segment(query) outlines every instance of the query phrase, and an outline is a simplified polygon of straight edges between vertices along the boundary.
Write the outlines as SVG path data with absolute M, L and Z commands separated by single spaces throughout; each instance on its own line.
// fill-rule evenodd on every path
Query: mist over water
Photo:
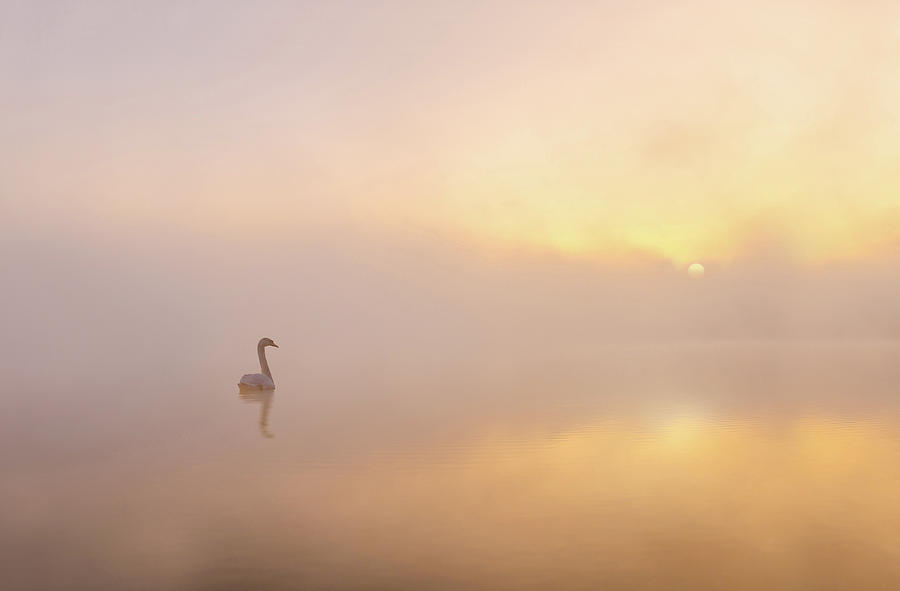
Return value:
M 257 233 L 220 238 L 168 230 L 159 236 L 141 231 L 127 238 L 77 231 L 67 238 L 47 236 L 7 238 L 0 258 L 6 279 L 2 295 L 4 322 L 13 338 L 3 341 L 3 356 L 10 367 L 20 368 L 33 384 L 42 379 L 103 378 L 138 368 L 193 365 L 216 353 L 257 340 L 263 334 L 297 334 L 290 350 L 317 364 L 402 358 L 438 362 L 447 357 L 562 354 L 606 344 L 690 341 L 804 340 L 864 341 L 894 339 L 900 335 L 900 320 L 894 308 L 900 289 L 892 263 L 861 263 L 808 268 L 777 260 L 751 259 L 725 267 L 710 265 L 705 278 L 693 280 L 672 263 L 660 260 L 620 266 L 524 250 L 480 251 L 463 242 L 412 234 L 393 236 L 318 232 L 261 239 Z M 102 372 L 83 363 L 87 358 L 103 366 Z M 53 361 L 54 372 L 38 371 Z
M 520 252 L 485 255 L 433 240 L 216 240 L 173 236 L 161 243 L 137 240 L 24 243 L 24 258 L 4 249 L 4 317 L 2 423 L 3 472 L 0 546 L 12 589 L 378 588 L 421 589 L 506 588 L 721 589 L 866 587 L 900 579 L 896 565 L 900 450 L 896 324 L 888 304 L 896 283 L 878 270 L 788 270 L 770 265 L 716 271 L 697 281 L 664 264 L 616 268 Z M 281 347 L 268 353 L 277 388 L 270 400 L 238 396 L 236 380 L 256 367 L 255 342 L 270 335 Z

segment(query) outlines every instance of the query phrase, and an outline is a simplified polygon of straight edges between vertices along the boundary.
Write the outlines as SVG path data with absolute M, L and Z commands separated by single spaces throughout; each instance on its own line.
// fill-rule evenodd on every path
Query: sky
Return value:
M 6 223 L 1 240 L 6 320 L 33 339 L 67 330 L 102 340 L 136 330 L 227 331 L 232 318 L 251 334 L 261 325 L 276 326 L 290 304 L 305 310 L 298 323 L 337 345 L 363 326 L 374 342 L 388 333 L 443 342 L 479 329 L 498 341 L 527 333 L 573 338 L 628 338 L 889 337 L 900 335 L 893 310 L 900 225 L 900 4 L 860 1 L 411 2 L 6 2 L 0 5 L 0 215 Z M 688 283 L 685 269 L 695 261 L 707 266 L 704 279 Z M 141 306 L 141 326 L 111 322 Z
M 688 2 L 461 2 L 314 2 L 80 3 L 4 2 L 1 35 L 4 121 L 3 176 L 4 208 L 25 231 L 41 232 L 76 222 L 99 232 L 126 225 L 139 231 L 159 225 L 189 232 L 227 233 L 245 229 L 281 233 L 355 228 L 388 234 L 412 226 L 487 248 L 526 248 L 619 263 L 652 257 L 683 265 L 697 259 L 727 263 L 760 249 L 778 250 L 803 264 L 890 257 L 897 241 L 897 159 L 900 137 L 900 7 L 888 2 Z

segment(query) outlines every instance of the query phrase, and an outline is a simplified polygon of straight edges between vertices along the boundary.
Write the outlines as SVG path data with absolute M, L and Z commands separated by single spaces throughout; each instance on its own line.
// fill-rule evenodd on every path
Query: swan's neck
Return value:
M 258 349 L 258 354 L 261 372 L 263 374 L 272 379 L 272 375 L 267 362 L 265 351 L 265 347 L 259 344 Z

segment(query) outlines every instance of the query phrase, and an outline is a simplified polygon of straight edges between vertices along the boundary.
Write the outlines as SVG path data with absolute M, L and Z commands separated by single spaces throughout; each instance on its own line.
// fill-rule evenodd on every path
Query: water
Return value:
M 277 338 L 282 348 L 269 354 L 278 387 L 273 396 L 239 396 L 234 381 L 255 366 L 254 344 L 212 353 L 166 372 L 141 370 L 138 363 L 80 383 L 8 379 L 0 413 L 3 471 L 0 487 L 0 552 L 5 589 L 836 589 L 891 588 L 900 583 L 900 401 L 897 392 L 900 346 L 881 343 L 750 343 L 626 345 L 539 353 L 442 358 L 424 362 L 382 357 L 370 363 L 316 364 L 291 353 L 290 339 Z

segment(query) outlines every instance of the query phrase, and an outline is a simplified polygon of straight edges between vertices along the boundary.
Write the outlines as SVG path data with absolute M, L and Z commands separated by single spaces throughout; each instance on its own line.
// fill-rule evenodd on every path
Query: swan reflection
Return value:
M 261 403 L 261 407 L 259 419 L 259 429 L 262 436 L 266 438 L 274 438 L 274 435 L 268 429 L 268 424 L 269 414 L 274 395 L 274 390 L 256 390 L 242 389 L 239 393 L 240 400 L 250 403 Z

